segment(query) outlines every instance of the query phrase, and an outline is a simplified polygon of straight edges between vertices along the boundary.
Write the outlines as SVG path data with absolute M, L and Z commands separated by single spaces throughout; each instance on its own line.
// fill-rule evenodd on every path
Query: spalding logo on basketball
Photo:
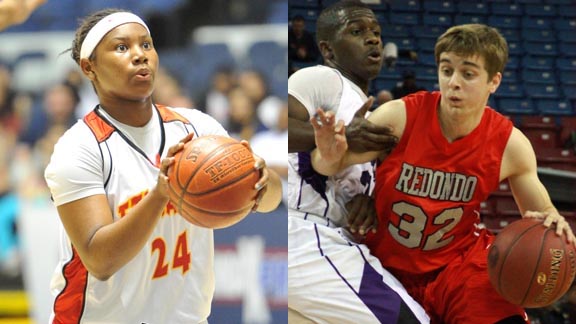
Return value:
M 184 148 L 175 155 L 175 163 L 171 168 L 169 174 L 170 199 L 180 214 L 190 222 L 197 225 L 210 228 L 221 228 L 230 226 L 241 220 L 251 211 L 258 193 L 254 187 L 260 176 L 258 171 L 254 169 L 255 160 L 251 151 L 245 146 L 235 139 L 223 136 L 210 135 L 196 138 L 185 144 Z
M 548 228 L 542 225 L 542 221 L 533 219 L 523 219 L 514 222 L 507 226 L 499 233 L 490 249 L 488 257 L 488 271 L 491 283 L 501 296 L 513 303 L 528 308 L 536 308 L 548 306 L 563 296 L 569 289 L 576 274 L 576 250 L 572 244 L 568 242 L 564 233 L 561 237 L 555 234 L 555 226 Z

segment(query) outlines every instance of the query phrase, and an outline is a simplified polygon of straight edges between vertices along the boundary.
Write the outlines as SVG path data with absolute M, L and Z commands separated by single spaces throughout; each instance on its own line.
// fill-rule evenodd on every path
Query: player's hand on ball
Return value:
M 363 236 L 370 230 L 375 234 L 378 223 L 376 210 L 374 204 L 373 198 L 367 195 L 362 194 L 358 194 L 351 199 L 346 205 L 346 209 L 348 210 L 348 224 L 349 228 L 352 233 L 357 233 Z
M 267 189 L 267 185 L 269 180 L 269 172 L 266 166 L 265 160 L 253 153 L 251 148 L 249 144 L 245 139 L 240 142 L 247 147 L 253 154 L 255 162 L 254 168 L 259 171 L 260 177 L 258 181 L 255 185 L 255 189 L 259 192 L 256 198 L 255 203 L 252 209 L 254 211 L 256 211 L 261 200 Z
M 170 167 L 174 164 L 174 155 L 183 149 L 185 143 L 189 142 L 193 138 L 194 134 L 190 133 L 176 144 L 170 147 L 168 150 L 166 157 L 161 160 L 160 166 L 160 170 L 156 187 L 153 190 L 165 198 L 169 198 L 168 191 L 168 182 L 169 180 L 168 175 L 168 171 Z
M 547 227 L 553 226 L 551 224 L 556 224 L 556 235 L 561 236 L 563 232 L 567 235 L 568 241 L 576 246 L 576 238 L 569 224 L 564 217 L 560 215 L 557 211 L 544 212 L 532 211 L 527 211 L 524 215 L 525 218 L 531 218 L 542 219 L 544 220 L 543 225 Z

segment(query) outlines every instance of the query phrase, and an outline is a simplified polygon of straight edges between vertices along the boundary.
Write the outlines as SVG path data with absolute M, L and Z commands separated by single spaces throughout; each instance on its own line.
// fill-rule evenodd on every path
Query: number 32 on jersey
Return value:
M 421 207 L 404 202 L 398 202 L 393 204 L 392 209 L 399 217 L 399 221 L 395 225 L 392 221 L 388 225 L 388 231 L 394 237 L 396 241 L 408 248 L 416 248 L 421 247 L 423 251 L 428 251 L 440 248 L 448 244 L 454 239 L 454 235 L 444 237 L 446 233 L 453 229 L 461 220 L 463 213 L 463 208 L 461 207 L 446 209 L 436 215 L 427 215 Z M 433 217 L 432 224 L 442 226 L 434 232 L 425 235 L 424 232 L 429 217 Z

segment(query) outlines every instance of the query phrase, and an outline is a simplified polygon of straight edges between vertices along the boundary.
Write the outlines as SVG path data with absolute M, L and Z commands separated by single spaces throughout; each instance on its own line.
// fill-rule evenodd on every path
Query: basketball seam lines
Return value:
M 534 270 L 531 278 L 529 282 L 530 283 L 526 292 L 525 291 L 525 295 L 522 300 L 521 303 L 523 305 L 527 298 L 530 291 L 530 288 L 534 279 L 536 276 L 539 269 L 540 261 L 542 257 L 542 251 L 544 247 L 544 242 L 549 232 L 550 234 L 550 228 L 547 228 L 542 236 L 541 241 L 539 253 L 538 252 L 538 257 L 535 264 L 537 265 Z M 536 225 L 540 225 L 542 224 L 538 224 Z M 534 228 L 534 225 L 533 227 L 530 228 Z
M 501 294 L 505 294 L 504 293 L 501 287 L 502 275 L 502 273 L 504 269 L 505 262 L 511 250 L 517 243 L 524 234 L 536 226 L 542 225 L 538 223 L 531 226 L 522 232 L 522 234 L 517 236 L 515 241 L 511 242 L 511 243 L 505 253 L 501 262 L 501 264 L 498 275 L 498 290 Z

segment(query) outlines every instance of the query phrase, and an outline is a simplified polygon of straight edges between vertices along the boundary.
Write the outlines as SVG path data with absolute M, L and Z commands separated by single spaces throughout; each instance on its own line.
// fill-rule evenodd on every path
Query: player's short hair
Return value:
M 508 46 L 504 37 L 499 33 L 497 29 L 481 24 L 465 24 L 452 27 L 439 37 L 435 46 L 435 60 L 438 65 L 441 53 L 446 52 L 453 52 L 460 56 L 469 57 L 478 55 L 484 59 L 485 69 L 488 73 L 488 80 L 491 80 L 494 75 L 498 72 L 502 73 L 508 60 Z
M 100 20 L 109 15 L 118 12 L 130 12 L 122 9 L 112 8 L 108 8 L 93 13 L 87 16 L 80 21 L 80 26 L 77 28 L 73 42 L 72 41 L 71 55 L 74 61 L 78 64 L 80 64 L 80 52 L 82 44 L 88 33 Z M 92 54 L 91 59 L 92 56 L 96 54 Z
M 317 42 L 324 41 L 329 41 L 333 40 L 338 30 L 342 27 L 340 19 L 338 12 L 341 10 L 353 8 L 362 8 L 371 10 L 369 6 L 363 3 L 359 0 L 342 0 L 331 5 L 323 10 L 320 14 L 317 20 L 316 27 L 316 32 Z

